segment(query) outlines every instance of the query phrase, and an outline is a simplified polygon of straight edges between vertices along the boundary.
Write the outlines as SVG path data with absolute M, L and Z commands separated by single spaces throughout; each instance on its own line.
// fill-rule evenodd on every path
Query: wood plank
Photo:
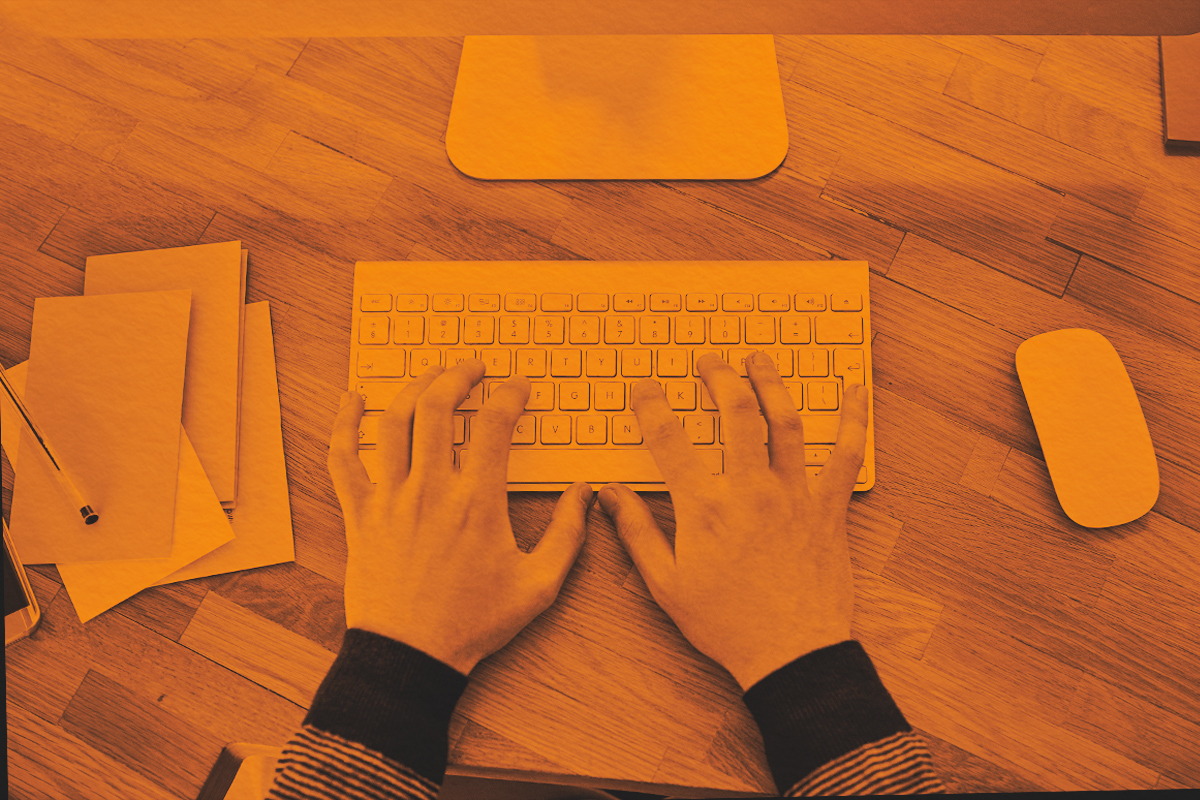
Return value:
M 151 181 L 125 171 L 31 129 L 0 118 L 0 146 L 15 157 L 9 159 L 7 176 L 13 181 L 70 206 L 41 247 L 41 251 L 82 270 L 88 255 L 194 244 L 213 213 L 209 208 L 166 191 Z
M 205 732 L 222 742 L 252 742 L 282 746 L 300 726 L 304 716 L 304 709 L 182 645 L 178 644 L 123 616 L 105 614 L 90 622 L 86 628 L 92 671 L 114 682 L 139 701 L 152 703 L 186 725 Z
M 1074 697 L 1065 727 L 1082 734 L 1095 741 L 1189 786 L 1200 786 L 1200 761 L 1196 759 L 1195 743 L 1200 740 L 1200 725 L 1147 701 L 1131 695 L 1120 687 L 1085 674 Z
M 1129 221 L 1084 202 L 1067 197 L 1047 237 L 1050 240 L 1108 263 L 1193 301 L 1200 301 L 1200 273 L 1194 266 L 1200 263 L 1200 248 Z
M 947 85 L 973 60 L 926 39 L 910 40 L 891 37 L 836 37 L 831 40 L 843 44 L 832 50 L 824 38 L 814 40 L 818 45 L 806 50 L 796 70 L 804 76 L 800 83 L 899 126 L 1002 169 L 1035 181 L 1038 185 L 1086 199 L 1096 205 L 1130 217 L 1148 181 L 1118 160 L 1105 161 L 1081 149 L 1058 142 L 1057 137 L 1009 122 L 1005 117 L 979 113 L 959 100 Z M 904 69 L 904 62 L 921 42 L 951 57 L 942 56 L 942 68 L 926 81 Z M 1010 209 L 1023 215 L 1030 210 L 1015 205 Z M 906 168 L 909 162 L 901 160 L 896 167 Z
M 97 46 L 209 94 L 234 91 L 261 68 L 280 74 L 287 73 L 305 47 L 306 39 L 251 38 L 247 39 L 115 39 L 105 38 L 93 40 Z
M 693 197 L 803 246 L 821 258 L 867 261 L 873 270 L 885 273 L 904 236 L 902 231 L 840 205 L 822 199 L 820 188 L 803 181 L 795 172 L 781 169 L 755 181 L 705 181 L 671 182 L 666 184 L 683 194 Z M 793 159 L 790 154 L 785 166 Z
M 272 622 L 332 652 L 339 650 L 346 630 L 343 581 L 332 581 L 296 563 L 286 563 L 229 574 L 213 591 L 220 597 L 264 620 Z
M 319 143 L 293 133 L 288 133 L 282 144 L 263 170 L 265 174 L 286 183 L 294 190 L 310 196 L 315 200 L 336 205 L 345 217 L 355 220 L 367 219 L 379 204 L 393 177 L 355 161 Z
M 182 797 L 195 796 L 226 743 L 209 732 L 198 729 L 161 708 L 154 702 L 138 697 L 116 682 L 95 672 L 89 672 L 62 717 L 61 729 L 163 788 L 172 795 Z
M 990 495 L 1011 448 L 985 436 L 980 436 L 959 481 L 961 485 L 974 489 L 985 495 Z
M 970 752 L 923 731 L 915 730 L 929 751 L 933 768 L 951 794 L 982 793 L 1006 793 L 1044 791 L 1043 787 Z
M 35 591 L 42 613 L 41 625 L 30 636 L 5 649 L 6 702 L 10 710 L 20 708 L 50 723 L 57 723 L 87 674 L 91 662 L 90 641 L 65 592 L 48 593 L 39 590 L 35 583 Z M 29 570 L 32 582 L 35 574 Z M 38 582 L 45 581 L 37 575 Z
M 186 647 L 278 694 L 306 710 L 315 692 L 334 660 L 336 654 L 211 592 L 205 598 L 192 621 L 178 641 Z
M 423 37 L 404 39 L 336 39 L 312 38 L 288 72 L 292 79 L 303 82 L 397 122 L 422 138 L 441 141 L 446 129 L 462 42 L 461 37 Z
M 1077 96 L 1089 104 L 1103 109 L 1132 123 L 1155 131 L 1161 136 L 1161 102 L 1159 90 L 1159 63 L 1157 37 L 1109 36 L 1104 37 L 1069 36 L 1052 39 L 1034 78 L 1038 83 Z
M 0 63 L 0 106 L 5 117 L 93 155 L 103 160 L 109 160 L 137 123 L 136 118 L 108 105 L 94 101 L 72 90 L 7 63 Z
M 160 800 L 190 796 L 170 791 L 158 783 L 145 777 L 86 741 L 53 725 L 15 704 L 10 704 L 6 711 L 6 725 L 8 733 L 7 762 L 9 796 L 14 800 L 41 800 L 48 797 L 65 798 L 72 800 Z
M 958 61 L 955 70 L 955 74 L 966 60 L 971 60 L 985 63 L 1026 80 L 1033 80 L 1048 43 L 1045 37 L 964 36 L 934 35 L 927 38 L 969 57 Z
M 1010 704 L 1007 698 L 979 692 L 977 685 L 964 683 L 931 666 L 891 655 L 884 650 L 870 652 L 883 680 L 912 726 L 988 761 L 1026 781 L 1050 790 L 1086 790 L 1151 787 L 1159 774 L 1080 735 L 1030 716 Z
M 382 110 L 365 108 L 289 76 L 282 76 L 268 70 L 259 70 L 234 93 L 223 95 L 227 100 L 396 178 L 405 187 L 416 186 L 410 178 L 420 174 L 419 188 L 450 203 L 456 212 L 467 209 L 480 218 L 501 221 L 540 239 L 549 239 L 570 206 L 570 201 L 554 189 L 534 182 L 478 181 L 467 178 L 450 165 L 442 142 L 420 137 Z M 368 253 L 355 254 L 354 260 L 403 259 L 404 253 Z M 433 232 L 446 223 L 411 213 L 407 216 Z M 419 211 L 420 196 L 412 202 Z

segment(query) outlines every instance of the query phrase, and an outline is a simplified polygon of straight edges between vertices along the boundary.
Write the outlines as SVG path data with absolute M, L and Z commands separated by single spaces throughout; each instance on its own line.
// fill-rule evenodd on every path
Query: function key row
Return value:
M 582 293 L 575 295 L 568 293 L 543 293 L 539 299 L 536 293 L 476 294 L 463 294 L 435 294 L 431 296 L 426 294 L 376 294 L 362 294 L 359 308 L 364 312 L 475 312 L 497 312 L 502 309 L 507 312 L 606 312 L 643 312 L 647 310 L 647 295 L 640 293 Z M 720 310 L 727 312 L 755 311 L 756 296 L 751 293 L 695 293 L 684 295 L 669 293 L 650 293 L 648 309 L 653 312 L 708 312 Z M 763 312 L 863 311 L 862 295 L 858 293 L 759 293 L 757 297 L 757 310 Z

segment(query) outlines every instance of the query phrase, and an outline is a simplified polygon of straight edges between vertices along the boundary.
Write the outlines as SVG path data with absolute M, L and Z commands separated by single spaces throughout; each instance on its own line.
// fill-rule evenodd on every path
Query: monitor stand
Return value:
M 447 154 L 455 167 L 471 177 L 490 180 L 621 179 L 754 179 L 773 171 L 787 155 L 788 134 L 773 38 L 769 35 L 606 35 L 598 36 L 465 36 L 446 137 Z

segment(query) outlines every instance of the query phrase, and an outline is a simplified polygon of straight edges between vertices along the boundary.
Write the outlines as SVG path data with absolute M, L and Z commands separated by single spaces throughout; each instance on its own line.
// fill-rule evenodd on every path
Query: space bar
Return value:
M 520 449 L 514 448 L 509 452 L 507 476 L 508 483 L 572 483 L 579 481 L 600 484 L 609 482 L 630 483 L 665 483 L 651 453 L 646 449 L 611 450 Z M 698 457 L 713 475 L 722 472 L 722 450 L 696 450 Z M 459 453 L 463 467 L 470 459 L 470 450 L 464 450 Z

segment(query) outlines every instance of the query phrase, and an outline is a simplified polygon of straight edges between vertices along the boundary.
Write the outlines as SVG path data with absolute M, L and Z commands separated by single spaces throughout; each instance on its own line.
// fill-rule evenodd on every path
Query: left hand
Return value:
M 362 628 L 407 643 L 467 675 L 480 660 L 504 646 L 535 617 L 551 605 L 584 542 L 586 518 L 594 494 L 586 483 L 575 484 L 561 494 L 543 538 L 528 555 L 517 547 L 508 515 L 506 473 L 512 433 L 531 392 L 528 377 L 512 377 L 495 390 L 472 421 L 471 456 L 465 470 L 452 464 L 453 412 L 484 375 L 484 362 L 474 358 L 448 370 L 436 366 L 411 382 L 395 399 L 379 421 L 379 483 L 371 484 L 358 454 L 359 426 L 365 404 L 359 392 L 347 391 L 334 423 L 328 465 L 345 520 L 348 547 L 345 604 L 348 627 Z

